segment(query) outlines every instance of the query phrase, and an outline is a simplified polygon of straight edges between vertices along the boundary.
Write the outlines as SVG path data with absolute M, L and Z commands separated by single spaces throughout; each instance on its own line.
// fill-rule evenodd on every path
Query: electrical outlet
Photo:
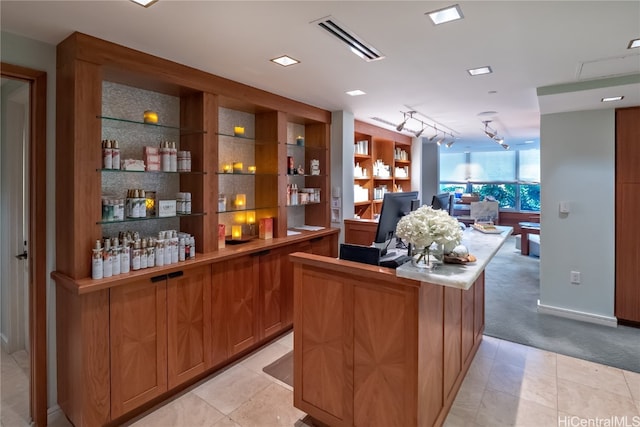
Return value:
M 581 282 L 580 272 L 576 271 L 571 271 L 570 274 L 570 283 L 573 284 L 580 284 Z

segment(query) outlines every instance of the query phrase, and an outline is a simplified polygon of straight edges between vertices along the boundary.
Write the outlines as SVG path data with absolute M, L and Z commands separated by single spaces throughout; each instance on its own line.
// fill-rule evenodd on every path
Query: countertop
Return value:
M 474 255 L 477 259 L 475 263 L 459 264 L 442 264 L 432 271 L 428 271 L 415 267 L 408 262 L 396 268 L 396 276 L 465 290 L 469 289 L 513 231 L 513 227 L 497 226 L 495 227 L 502 232 L 498 234 L 486 234 L 469 227 L 464 231 L 461 243 L 469 249 L 469 253 Z

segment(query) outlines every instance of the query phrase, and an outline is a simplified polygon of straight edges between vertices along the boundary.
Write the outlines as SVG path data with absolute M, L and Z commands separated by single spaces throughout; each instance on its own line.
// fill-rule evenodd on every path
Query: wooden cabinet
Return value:
M 640 107 L 634 107 L 616 110 L 616 202 L 615 213 L 616 217 L 615 264 L 616 277 L 615 288 L 615 315 L 620 320 L 640 324 L 640 286 L 638 286 L 638 277 L 640 277 L 640 265 L 638 261 L 640 257 L 640 229 L 636 226 L 637 214 L 640 210 L 640 171 L 637 166 L 640 161 Z
M 374 218 L 380 211 L 384 192 L 411 191 L 411 137 L 355 120 L 355 129 L 354 142 L 355 146 L 354 163 L 354 201 L 355 213 L 359 218 L 368 219 Z
M 259 291 L 258 258 L 251 255 L 247 255 L 219 263 L 213 265 L 213 285 L 216 290 L 214 294 L 219 295 L 224 303 L 223 311 L 224 335 L 226 339 L 227 352 L 229 356 L 239 353 L 249 348 L 259 340 Z
M 397 277 L 393 271 L 365 265 L 355 267 L 348 262 L 318 258 L 308 255 L 294 256 L 295 291 L 294 366 L 294 405 L 322 423 L 334 426 L 439 426 L 443 423 L 481 342 L 484 325 L 484 271 L 468 290 L 449 287 Z
M 285 239 L 273 244 L 274 248 L 287 246 L 287 228 L 304 225 L 330 227 L 330 112 L 99 39 L 75 32 L 57 46 L 57 91 L 68 95 L 57 99 L 56 139 L 65 143 L 56 145 L 56 234 L 56 269 L 58 334 L 58 393 L 60 405 L 75 426 L 102 425 L 130 416 L 144 404 L 161 398 L 178 385 L 189 383 L 257 346 L 265 337 L 281 332 L 291 324 L 290 268 L 284 260 L 290 248 L 274 251 L 273 256 L 250 255 L 259 250 L 240 248 L 232 255 L 217 246 L 219 224 L 241 224 L 255 230 L 260 217 L 273 217 L 275 238 Z M 158 145 L 158 141 L 147 136 L 153 125 L 141 124 L 143 110 L 156 108 L 153 97 L 170 97 L 171 113 L 160 112 L 159 127 L 171 128 L 180 149 L 191 151 L 193 173 L 175 174 L 102 171 L 101 139 L 119 137 L 106 135 L 103 116 L 132 121 L 131 141 L 146 138 L 145 145 Z M 198 257 L 193 261 L 156 267 L 98 280 L 91 280 L 90 252 L 96 240 L 131 229 L 146 237 L 156 235 L 146 224 L 174 221 L 163 229 L 178 229 L 195 236 Z M 202 214 L 168 220 L 128 222 L 120 227 L 103 226 L 100 202 L 106 176 L 116 176 L 112 187 L 121 198 L 129 185 L 168 193 L 158 198 L 173 199 L 176 192 L 191 192 L 192 212 Z M 114 103 L 132 115 L 113 117 L 103 112 L 109 96 L 102 90 L 105 85 L 118 85 L 118 89 L 151 92 L 149 96 L 128 103 L 125 95 Z M 292 181 L 304 188 L 319 188 L 320 200 L 303 206 L 288 206 L 286 188 Z M 222 210 L 218 204 L 222 195 L 245 194 L 253 205 Z M 245 161 L 237 150 L 244 140 L 232 134 L 236 125 L 246 125 L 253 155 Z M 311 250 L 329 254 L 337 253 L 337 241 L 334 235 L 331 242 L 306 243 Z M 291 151 L 306 173 L 293 177 L 287 176 L 287 157 Z M 225 177 L 222 164 L 237 161 L 245 163 L 243 172 Z M 121 158 L 142 159 L 138 149 L 121 145 Z M 117 184 L 125 176 L 141 176 L 140 184 Z M 256 223 L 251 224 L 248 206 L 254 208 Z M 317 161 L 320 173 L 312 172 L 312 160 Z M 303 136 L 303 146 L 296 143 L 297 136 Z M 184 276 L 172 276 L 183 268 Z M 247 168 L 256 165 L 255 175 Z
M 211 294 L 211 269 L 208 265 L 198 268 L 170 274 L 167 283 L 167 341 L 168 387 L 172 388 L 189 380 L 203 373 L 212 366 L 213 362 L 212 340 L 210 340 L 212 319 L 211 310 L 212 301 Z
M 283 330 L 287 322 L 287 301 L 291 298 L 286 294 L 289 290 L 285 285 L 285 278 L 283 274 L 283 264 L 282 259 L 288 255 L 288 248 L 280 248 L 272 250 L 266 251 L 258 256 L 259 260 L 259 297 L 261 308 L 261 315 L 260 330 L 261 338 L 267 338 L 279 333 Z
M 110 316 L 109 320 L 111 367 L 111 417 L 116 418 L 140 406 L 167 391 L 167 337 L 166 284 L 164 280 L 157 283 L 145 280 L 122 287 L 112 289 L 110 296 Z

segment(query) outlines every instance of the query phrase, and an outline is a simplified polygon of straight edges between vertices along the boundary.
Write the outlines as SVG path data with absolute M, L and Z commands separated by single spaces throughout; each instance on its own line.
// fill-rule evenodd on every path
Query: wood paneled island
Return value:
M 502 234 L 486 235 L 474 230 L 466 231 L 463 241 L 478 259 L 477 263 L 464 265 L 446 265 L 432 273 L 422 273 L 407 263 L 396 270 L 303 253 L 290 255 L 294 266 L 294 405 L 318 420 L 332 426 L 433 426 L 442 424 L 480 344 L 484 327 L 484 269 L 512 231 L 511 227 L 501 227 Z

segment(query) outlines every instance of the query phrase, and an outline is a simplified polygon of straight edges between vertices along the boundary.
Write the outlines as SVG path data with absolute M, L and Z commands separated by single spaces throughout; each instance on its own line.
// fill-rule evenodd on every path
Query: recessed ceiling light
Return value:
M 625 97 L 623 96 L 616 96 L 614 97 L 606 97 L 601 99 L 601 102 L 606 102 L 619 101 L 623 99 Z
M 426 13 L 435 25 L 443 24 L 444 23 L 464 18 L 459 5 L 456 4 L 445 8 Z
M 130 0 L 133 2 L 146 8 L 152 5 L 158 1 L 159 0 Z
M 345 93 L 351 96 L 358 96 L 367 94 L 363 91 L 358 89 L 359 90 L 354 90 L 348 91 Z
M 468 69 L 467 71 L 471 76 L 475 76 L 479 75 L 488 74 L 492 73 L 492 70 L 490 66 L 482 66 L 484 67 L 480 67 L 472 69 Z
M 640 38 L 638 39 L 634 39 L 630 41 L 628 47 L 626 48 L 630 49 L 635 48 L 639 48 L 640 46 Z
M 296 64 L 297 64 L 301 61 L 299 61 L 286 55 L 284 55 L 279 57 L 271 59 L 271 61 L 285 67 Z

